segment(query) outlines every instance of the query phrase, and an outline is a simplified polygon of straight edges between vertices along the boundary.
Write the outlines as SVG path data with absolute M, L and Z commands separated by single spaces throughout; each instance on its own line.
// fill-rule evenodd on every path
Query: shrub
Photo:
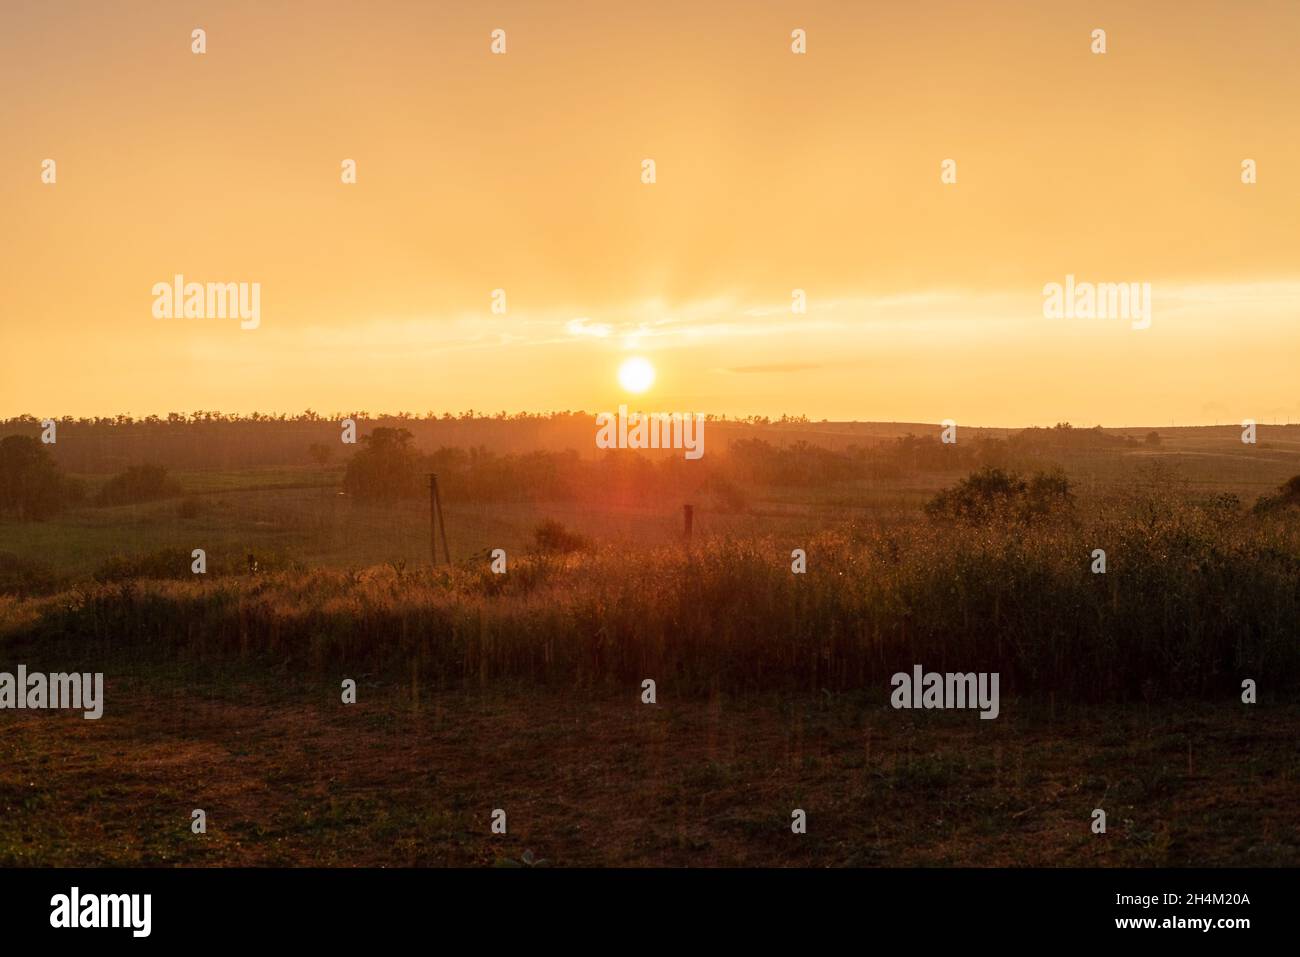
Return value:
M 193 559 L 191 551 L 183 548 L 168 548 L 146 553 L 113 555 L 98 567 L 93 576 L 99 583 L 114 583 L 137 579 L 178 580 L 195 580 L 249 574 L 262 574 L 302 569 L 301 562 L 282 553 L 273 551 L 216 553 L 209 551 L 206 556 L 206 573 L 197 576 L 192 570 Z
M 745 493 L 736 483 L 722 476 L 714 476 L 706 484 L 704 489 L 708 494 L 711 507 L 717 511 L 725 513 L 741 513 L 747 510 L 748 505 Z
M 146 579 L 185 579 L 192 576 L 191 566 L 192 560 L 190 551 L 180 548 L 170 548 L 144 554 L 124 555 L 115 555 L 104 561 L 94 573 L 95 580 L 102 583 L 119 582 L 137 578 Z
M 590 542 L 584 537 L 566 529 L 562 523 L 552 519 L 539 524 L 534 531 L 534 540 L 538 551 L 545 553 L 571 553 L 590 549 Z
M 47 450 L 37 439 L 28 436 L 12 435 L 0 440 L 0 514 L 12 515 L 19 520 L 43 520 L 82 498 L 84 490 L 80 484 L 64 477 Z
M 1035 473 L 1029 481 L 1000 468 L 986 467 L 968 476 L 953 487 L 940 492 L 924 508 L 931 518 L 973 523 L 1000 521 L 1033 522 L 1068 509 L 1073 505 L 1073 496 L 1068 478 L 1059 470 Z
M 343 481 L 344 490 L 349 494 L 362 499 L 389 500 L 416 495 L 420 492 L 419 470 L 420 458 L 411 445 L 412 435 L 408 430 L 379 427 L 361 439 L 361 446 L 348 462 Z
M 55 590 L 58 585 L 58 579 L 53 570 L 45 564 L 20 557 L 10 552 L 0 552 L 0 593 L 21 595 L 46 593 Z
M 141 503 L 180 495 L 181 487 L 175 480 L 168 478 L 166 466 L 145 464 L 130 467 L 124 472 L 110 479 L 99 491 L 96 497 L 96 503 L 103 506 L 112 506 Z
M 1233 493 L 1224 492 L 1213 494 L 1194 503 L 1205 515 L 1215 522 L 1222 523 L 1235 521 L 1241 508 L 1240 497 Z
M 1253 512 L 1260 513 L 1286 508 L 1290 506 L 1300 506 L 1300 474 L 1293 477 L 1279 487 L 1278 492 L 1271 496 L 1261 496 L 1253 508 Z

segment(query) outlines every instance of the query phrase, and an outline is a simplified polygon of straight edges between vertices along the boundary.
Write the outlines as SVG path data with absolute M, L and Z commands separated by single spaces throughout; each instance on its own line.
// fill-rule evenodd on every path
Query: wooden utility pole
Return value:
M 442 509 L 439 489 L 435 473 L 429 473 L 431 532 L 431 550 L 433 563 L 437 565 L 437 543 L 439 530 L 441 533 L 441 537 L 445 562 L 451 564 Z

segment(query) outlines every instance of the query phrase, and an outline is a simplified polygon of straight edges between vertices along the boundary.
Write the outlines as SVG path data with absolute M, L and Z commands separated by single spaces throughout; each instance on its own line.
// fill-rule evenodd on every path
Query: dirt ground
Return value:
M 490 866 L 543 861 L 550 866 L 966 866 L 1295 865 L 1300 863 L 1300 704 L 1212 703 L 1077 710 L 1004 700 L 1000 718 L 982 722 L 975 713 L 893 711 L 886 695 L 676 699 L 661 686 L 657 705 L 641 704 L 640 689 L 585 691 L 504 688 L 438 693 L 359 677 L 359 701 L 342 705 L 338 681 L 280 683 L 267 675 L 194 682 L 142 670 L 107 680 L 106 715 L 96 722 L 68 712 L 0 711 L 0 865 L 149 865 Z M 191 833 L 191 811 L 206 811 L 207 833 Z M 793 810 L 806 811 L 807 833 L 791 833 Z M 506 811 L 506 834 L 491 832 L 493 809 Z M 1106 834 L 1091 833 L 1095 808 L 1106 811 Z

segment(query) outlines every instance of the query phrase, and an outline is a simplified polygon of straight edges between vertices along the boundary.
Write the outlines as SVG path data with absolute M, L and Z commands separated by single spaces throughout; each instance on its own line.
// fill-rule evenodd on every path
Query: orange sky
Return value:
M 260 411 L 611 410 L 622 400 L 615 371 L 628 355 L 646 355 L 659 377 L 640 405 L 665 410 L 981 424 L 1155 424 L 1300 419 L 1300 55 L 1300 3 L 1048 3 L 531 0 L 527 2 L 6 2 L 0 5 L 0 290 L 0 415 Z M 225 320 L 154 319 L 152 287 L 178 273 L 197 281 L 261 282 L 261 323 L 254 331 Z M 1042 286 L 1073 273 L 1080 281 L 1152 283 L 1152 328 L 1117 321 L 1044 319 Z M 507 30 L 507 55 L 489 53 L 489 32 Z M 339 183 L 342 159 L 358 161 L 358 184 Z M 957 160 L 958 184 L 940 184 L 940 161 Z M 789 52 L 794 27 L 808 31 L 808 54 Z M 1242 159 L 1257 160 L 1259 183 L 1240 183 Z M 194 27 L 208 31 L 208 53 L 189 52 Z M 1089 33 L 1105 28 L 1109 52 L 1092 55 Z M 506 289 L 508 315 L 489 312 L 494 288 Z M 658 183 L 640 183 L 641 159 L 656 160 Z M 790 312 L 793 288 L 807 290 L 807 314 Z M 57 184 L 40 182 L 45 158 L 57 160 Z

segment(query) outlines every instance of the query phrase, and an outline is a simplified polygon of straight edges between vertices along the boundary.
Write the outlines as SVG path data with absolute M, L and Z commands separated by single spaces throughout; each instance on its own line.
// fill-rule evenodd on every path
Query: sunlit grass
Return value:
M 1294 687 L 1300 674 L 1300 529 L 1295 514 L 1223 517 L 1189 505 L 1171 505 L 1151 514 L 1113 513 L 1086 523 L 957 525 L 849 526 L 798 541 L 765 536 L 715 537 L 687 546 L 605 547 L 569 555 L 514 554 L 507 575 L 492 574 L 486 556 L 448 567 L 394 563 L 347 570 L 321 568 L 248 574 L 235 562 L 206 580 L 138 580 L 78 587 L 53 597 L 0 605 L 0 626 L 12 634 L 94 636 L 127 648 L 146 635 L 151 648 L 245 657 L 266 656 L 303 669 L 349 667 L 410 674 L 439 687 L 504 678 L 557 683 L 617 685 L 652 677 L 680 691 L 855 688 L 885 684 L 892 673 L 919 663 L 938 670 L 1000 671 L 1004 696 L 1067 693 L 1080 700 L 1233 693 L 1247 676 L 1275 688 Z M 807 550 L 808 573 L 791 573 L 791 547 Z M 1106 548 L 1108 573 L 1091 573 L 1091 551 Z

